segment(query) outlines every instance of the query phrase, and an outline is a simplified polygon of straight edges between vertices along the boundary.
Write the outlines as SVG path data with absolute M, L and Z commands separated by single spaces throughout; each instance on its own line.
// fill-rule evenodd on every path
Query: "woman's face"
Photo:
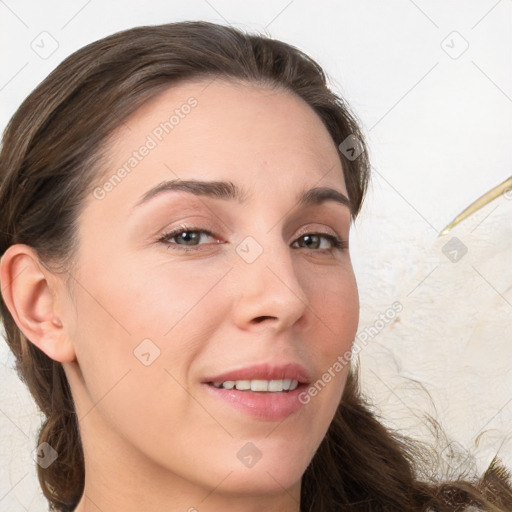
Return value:
M 114 460 L 120 474 L 137 472 L 136 486 L 144 479 L 180 482 L 185 493 L 197 485 L 218 492 L 276 493 L 288 488 L 297 497 L 300 479 L 326 432 L 341 396 L 349 367 L 334 364 L 352 345 L 358 322 L 358 296 L 348 249 L 350 209 L 342 200 L 347 194 L 337 148 L 320 119 L 308 105 L 292 93 L 216 80 L 184 83 L 165 91 L 122 124 L 109 150 L 110 164 L 102 183 L 89 196 L 79 220 L 80 257 L 72 280 L 74 295 L 63 307 L 62 318 L 75 349 L 76 361 L 64 364 L 75 397 L 89 473 L 101 474 Z M 147 193 L 167 181 L 167 191 Z M 313 397 L 305 391 L 321 378 Z M 336 237 L 344 241 L 340 248 L 332 242 Z M 182 228 L 182 235 L 165 234 Z

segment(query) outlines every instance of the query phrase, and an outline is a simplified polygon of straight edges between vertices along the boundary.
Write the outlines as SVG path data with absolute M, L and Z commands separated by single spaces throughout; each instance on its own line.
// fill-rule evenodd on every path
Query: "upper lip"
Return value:
M 267 363 L 256 364 L 205 378 L 203 382 L 207 383 L 214 382 L 219 382 L 243 380 L 278 380 L 285 379 L 296 380 L 301 384 L 308 383 L 310 379 L 309 374 L 305 367 L 297 363 L 290 362 L 288 363 L 281 363 L 277 364 Z

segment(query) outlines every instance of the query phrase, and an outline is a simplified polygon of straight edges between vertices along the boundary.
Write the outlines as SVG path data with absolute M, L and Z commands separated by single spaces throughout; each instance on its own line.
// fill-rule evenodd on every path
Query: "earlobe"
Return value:
M 61 320 L 57 315 L 55 309 L 56 304 L 55 297 L 56 290 L 52 289 L 49 271 L 44 268 L 34 250 L 25 244 L 16 244 L 9 247 L 0 260 L 0 280 L 3 300 L 18 327 L 29 341 L 35 345 L 50 358 L 60 362 L 72 362 L 76 359 L 73 345 Z

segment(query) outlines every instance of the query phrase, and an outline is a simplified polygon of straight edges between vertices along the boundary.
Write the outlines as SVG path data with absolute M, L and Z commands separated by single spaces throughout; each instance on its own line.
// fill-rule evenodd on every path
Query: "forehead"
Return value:
M 341 164 L 335 144 L 320 118 L 302 98 L 287 90 L 256 84 L 210 78 L 180 83 L 162 91 L 123 122 L 110 139 L 107 149 L 109 164 L 100 184 L 110 182 L 107 198 L 110 204 L 122 198 L 132 203 L 148 188 L 162 180 L 181 179 L 223 180 L 238 183 L 247 191 L 264 190 L 270 186 L 295 195 L 298 189 L 316 186 L 331 186 L 346 192 Z
M 112 156 L 124 158 L 148 137 L 155 141 L 158 151 L 167 148 L 171 154 L 174 148 L 197 149 L 188 157 L 201 156 L 199 149 L 210 150 L 215 148 L 217 154 L 250 154 L 276 151 L 298 154 L 303 160 L 308 155 L 320 164 L 336 164 L 339 159 L 335 145 L 320 118 L 304 100 L 290 91 L 258 84 L 216 79 L 203 79 L 190 82 L 183 82 L 164 90 L 140 108 L 120 126 L 113 137 Z

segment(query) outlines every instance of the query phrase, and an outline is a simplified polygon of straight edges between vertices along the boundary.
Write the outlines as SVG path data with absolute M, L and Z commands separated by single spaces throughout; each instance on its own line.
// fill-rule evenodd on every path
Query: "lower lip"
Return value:
M 237 409 L 254 417 L 262 420 L 273 421 L 283 420 L 300 409 L 303 405 L 299 400 L 299 394 L 308 386 L 302 383 L 294 390 L 286 392 L 263 392 L 231 390 L 221 388 L 217 388 L 212 385 L 204 384 L 208 391 Z

